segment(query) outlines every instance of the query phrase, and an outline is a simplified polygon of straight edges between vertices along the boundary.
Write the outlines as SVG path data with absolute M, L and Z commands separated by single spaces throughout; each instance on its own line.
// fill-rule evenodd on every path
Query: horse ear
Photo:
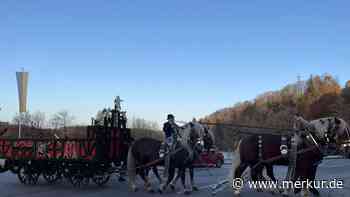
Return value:
M 336 124 L 339 124 L 337 125 L 341 124 L 341 120 L 339 118 L 335 117 L 334 119 Z
M 324 124 L 326 122 L 324 120 L 320 119 L 321 124 Z

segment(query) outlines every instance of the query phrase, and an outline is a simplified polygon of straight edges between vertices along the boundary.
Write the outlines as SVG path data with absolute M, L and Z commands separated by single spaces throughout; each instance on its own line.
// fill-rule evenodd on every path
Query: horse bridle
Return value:
M 345 129 L 345 133 L 347 137 L 347 139 L 341 143 L 337 143 L 337 142 L 334 138 L 334 136 L 337 135 L 333 132 L 340 128 L 338 127 L 340 126 L 336 125 L 335 126 L 331 124 L 331 119 L 328 119 L 329 122 L 327 130 L 324 134 L 324 138 L 325 138 L 324 142 L 324 146 L 325 146 L 327 150 L 330 143 L 334 143 L 337 146 L 342 145 L 344 147 L 350 147 L 350 131 L 348 126 L 346 125 Z

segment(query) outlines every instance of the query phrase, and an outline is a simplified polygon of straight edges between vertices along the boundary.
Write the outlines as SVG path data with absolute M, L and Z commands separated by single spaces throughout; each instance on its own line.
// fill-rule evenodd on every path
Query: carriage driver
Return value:
M 165 145 L 164 149 L 166 150 L 165 159 L 165 171 L 164 176 L 167 176 L 169 167 L 170 159 L 170 155 L 167 153 L 171 153 L 175 149 L 177 138 L 179 127 L 175 122 L 175 118 L 174 115 L 170 114 L 169 113 L 167 117 L 167 121 L 163 126 L 163 131 L 165 135 L 165 141 L 164 145 Z

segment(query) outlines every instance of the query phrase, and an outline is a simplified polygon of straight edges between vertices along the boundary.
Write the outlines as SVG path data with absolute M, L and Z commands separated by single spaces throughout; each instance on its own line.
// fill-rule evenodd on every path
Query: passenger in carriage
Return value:
M 205 150 L 209 153 L 211 148 L 213 147 L 213 140 L 210 134 L 209 133 L 208 129 L 206 126 L 204 129 L 203 141 L 204 145 L 204 150 Z

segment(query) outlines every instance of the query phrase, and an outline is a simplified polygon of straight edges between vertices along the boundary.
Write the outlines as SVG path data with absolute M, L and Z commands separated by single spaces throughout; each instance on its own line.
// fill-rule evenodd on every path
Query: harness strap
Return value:
M 262 142 L 262 137 L 260 134 L 258 137 L 258 153 L 259 161 L 262 161 L 263 160 L 262 145 L 263 140 Z
M 291 146 L 288 158 L 289 162 L 287 174 L 285 179 L 289 181 L 291 181 L 293 178 L 295 174 L 296 165 L 297 157 L 297 145 L 298 145 L 296 140 L 297 140 L 298 135 L 296 134 L 292 137 L 291 138 Z

